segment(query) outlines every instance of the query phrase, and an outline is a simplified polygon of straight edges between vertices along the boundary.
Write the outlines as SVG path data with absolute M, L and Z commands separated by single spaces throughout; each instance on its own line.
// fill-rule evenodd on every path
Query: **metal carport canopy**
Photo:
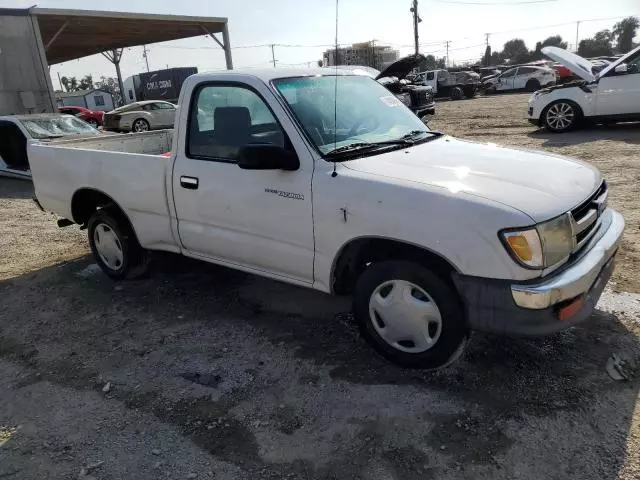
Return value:
M 227 23 L 227 18 L 185 16 L 121 12 L 54 9 L 33 7 L 28 10 L 37 20 L 49 65 L 121 48 L 205 35 L 209 35 L 223 48 L 228 69 L 232 69 L 232 64 Z M 222 33 L 222 41 L 216 37 L 215 33 Z

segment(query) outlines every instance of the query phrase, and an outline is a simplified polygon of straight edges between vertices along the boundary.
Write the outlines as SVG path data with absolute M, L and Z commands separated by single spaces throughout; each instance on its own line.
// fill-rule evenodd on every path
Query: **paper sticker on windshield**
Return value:
M 380 99 L 383 103 L 389 107 L 395 107 L 401 105 L 403 103 L 394 96 L 390 95 L 391 96 L 386 96 L 380 97 Z

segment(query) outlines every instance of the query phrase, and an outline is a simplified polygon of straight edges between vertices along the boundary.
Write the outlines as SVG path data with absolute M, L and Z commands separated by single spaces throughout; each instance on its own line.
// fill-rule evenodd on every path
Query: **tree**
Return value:
M 505 62 L 504 61 L 503 53 L 499 51 L 493 51 L 491 55 L 490 65 L 499 65 Z
M 491 60 L 492 54 L 490 45 L 486 45 L 485 53 L 482 60 L 482 65 L 485 66 L 490 66 L 491 64 Z
M 564 41 L 560 35 L 547 37 L 547 38 L 541 42 L 537 42 L 535 49 L 531 54 L 531 60 L 538 60 L 543 58 L 542 48 L 549 46 L 554 46 L 563 49 L 567 49 L 568 43 Z
M 512 39 L 504 44 L 502 53 L 502 57 L 507 60 L 512 64 L 525 63 L 529 61 L 530 55 L 525 43 L 522 39 Z
M 609 30 L 603 30 L 596 33 L 593 38 L 585 39 L 580 42 L 578 48 L 578 55 L 587 58 L 592 57 L 613 55 L 613 51 L 612 47 L 613 35 Z
M 99 81 L 95 83 L 95 88 L 101 90 L 108 92 L 113 96 L 114 105 L 121 105 L 124 103 L 122 101 L 123 97 L 122 97 L 117 79 L 110 77 L 101 76 Z
M 613 31 L 613 35 L 616 39 L 616 48 L 621 53 L 628 53 L 633 47 L 633 40 L 636 34 L 636 30 L 640 27 L 640 21 L 635 17 L 631 16 L 624 19 L 614 25 Z
M 60 80 L 65 89 L 66 92 L 70 92 L 77 91 L 78 89 L 78 81 L 76 77 L 70 77 L 63 76 Z
M 94 88 L 92 76 L 90 75 L 86 75 L 79 81 L 78 86 L 78 90 L 90 90 Z

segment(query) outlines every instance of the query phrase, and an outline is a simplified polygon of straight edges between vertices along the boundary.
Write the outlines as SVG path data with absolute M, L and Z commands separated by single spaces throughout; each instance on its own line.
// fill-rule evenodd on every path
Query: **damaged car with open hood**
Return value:
M 407 78 L 411 72 L 418 68 L 424 60 L 424 56 L 419 54 L 405 57 L 391 64 L 381 71 L 381 72 L 373 68 L 364 66 L 352 66 L 348 65 L 336 67 L 341 70 L 345 70 L 354 74 L 372 77 L 394 94 L 399 100 L 420 118 L 422 119 L 427 115 L 435 115 L 435 104 L 433 88 L 429 86 L 419 85 L 410 82 Z
M 555 133 L 566 132 L 587 121 L 606 123 L 640 120 L 640 46 L 634 49 L 598 72 L 592 62 L 566 50 L 555 47 L 544 47 L 541 53 L 570 69 L 580 80 L 542 89 L 532 95 L 528 104 L 528 121 Z

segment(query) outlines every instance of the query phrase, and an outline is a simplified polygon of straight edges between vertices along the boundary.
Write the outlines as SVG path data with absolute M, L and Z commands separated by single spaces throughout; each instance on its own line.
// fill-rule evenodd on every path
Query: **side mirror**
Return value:
M 628 65 L 626 63 L 622 63 L 618 65 L 614 68 L 615 73 L 627 73 L 628 69 Z
M 281 170 L 294 171 L 299 169 L 300 163 L 296 153 L 279 146 L 271 144 L 249 144 L 240 148 L 238 156 L 238 165 L 241 169 L 252 170 Z

